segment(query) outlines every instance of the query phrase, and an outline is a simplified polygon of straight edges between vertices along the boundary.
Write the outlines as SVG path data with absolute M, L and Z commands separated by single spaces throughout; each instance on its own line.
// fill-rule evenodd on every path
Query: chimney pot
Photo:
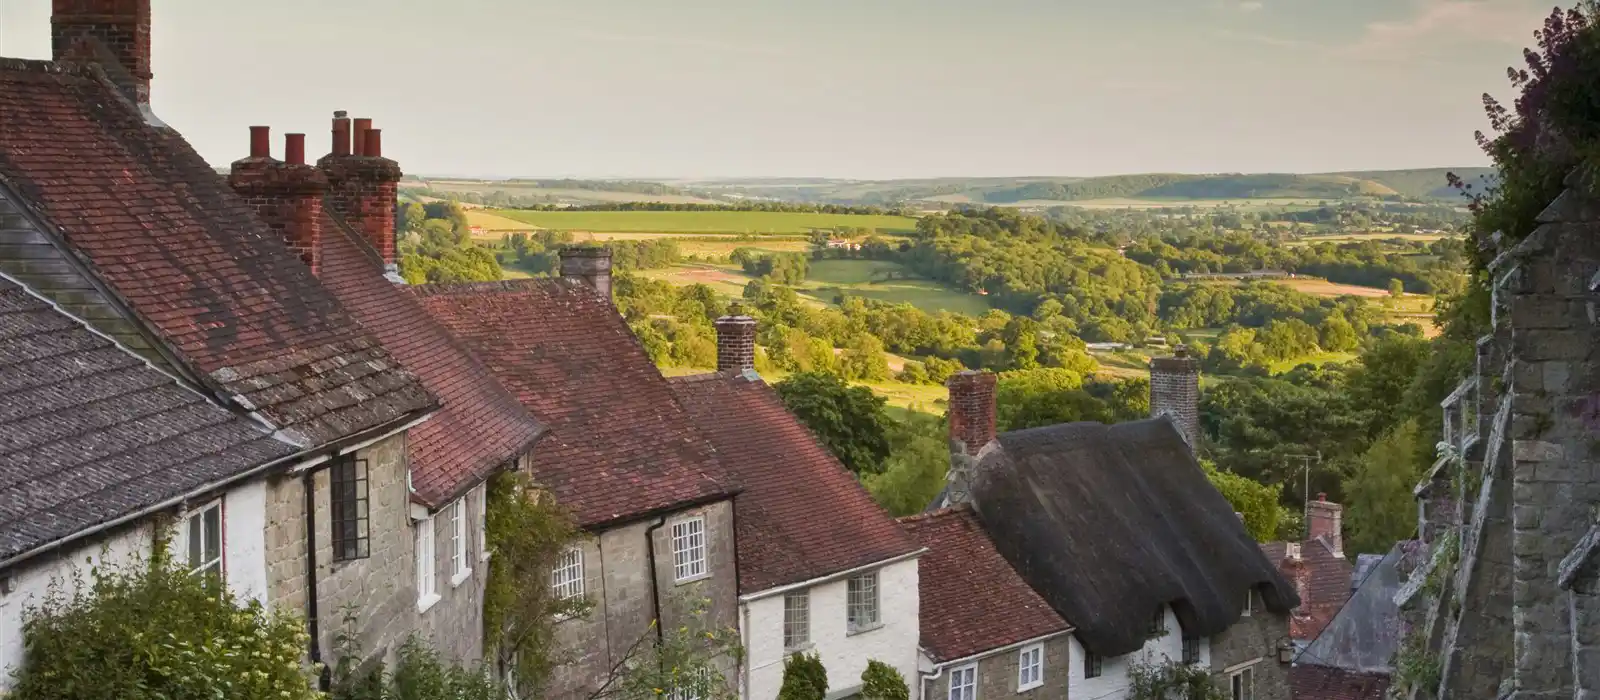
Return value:
M 351 155 L 351 122 L 344 111 L 335 111 L 332 126 L 332 154 L 338 156 Z
M 754 369 L 755 349 L 755 340 L 757 329 L 757 320 L 743 315 L 729 315 L 718 318 L 714 323 L 718 336 L 718 372 L 737 372 Z
M 369 118 L 355 118 L 353 124 L 353 147 L 354 149 L 353 154 L 359 156 L 366 155 L 365 149 L 366 145 L 366 133 L 371 127 L 372 120 Z
M 593 288 L 604 299 L 609 302 L 611 298 L 611 250 L 603 246 L 580 245 L 564 247 L 559 252 L 561 277 L 579 280 Z
M 285 136 L 286 143 L 285 152 L 285 162 L 290 164 L 301 165 L 305 164 L 305 134 L 291 133 Z
M 950 437 L 953 443 L 959 443 L 960 449 L 968 455 L 977 455 L 981 449 L 996 438 L 996 396 L 997 375 L 991 372 L 964 370 L 951 376 L 947 381 L 949 396 L 949 415 Z
M 1317 495 L 1317 500 L 1320 502 L 1326 502 L 1327 500 L 1325 492 L 1319 492 Z
M 270 126 L 250 126 L 250 158 L 270 158 Z
M 382 157 L 381 134 L 381 129 L 370 129 L 366 131 L 366 136 L 363 154 L 369 157 Z

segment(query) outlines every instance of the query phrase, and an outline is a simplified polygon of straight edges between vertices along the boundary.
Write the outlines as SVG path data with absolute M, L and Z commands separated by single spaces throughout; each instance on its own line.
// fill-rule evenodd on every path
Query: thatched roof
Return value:
M 1229 503 L 1212 487 L 1175 426 L 1165 417 L 1110 426 L 1097 423 L 1063 424 L 1001 434 L 997 446 L 981 456 L 972 494 L 975 509 L 998 549 L 1058 613 L 1077 628 L 1077 636 L 1089 650 L 1106 657 L 1138 651 L 1147 639 L 1149 617 L 1162 604 L 1173 607 L 1186 635 L 1210 636 L 1224 631 L 1239 619 L 1249 589 L 1255 588 L 1269 610 L 1284 615 L 1300 603 L 1294 591 L 1250 537 Z

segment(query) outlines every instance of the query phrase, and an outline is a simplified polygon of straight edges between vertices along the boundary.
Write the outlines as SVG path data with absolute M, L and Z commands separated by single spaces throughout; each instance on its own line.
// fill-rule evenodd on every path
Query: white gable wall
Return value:
M 1164 663 L 1165 658 L 1176 662 L 1182 660 L 1182 632 L 1177 618 L 1170 607 L 1164 609 L 1166 634 L 1146 641 L 1142 650 L 1126 655 L 1103 659 L 1101 675 L 1095 678 L 1086 678 L 1084 669 L 1085 649 L 1075 636 L 1071 640 L 1071 648 L 1068 666 L 1069 676 L 1068 697 L 1080 700 L 1120 700 L 1126 697 L 1131 667 L 1142 662 Z M 1200 659 L 1198 665 L 1210 670 L 1210 640 L 1203 637 L 1200 641 Z
M 845 578 L 810 586 L 810 648 L 804 651 L 818 654 L 826 670 L 832 697 L 859 686 L 868 660 L 875 660 L 894 666 L 907 680 L 913 700 L 918 699 L 919 620 L 918 572 L 916 559 L 905 559 L 877 569 L 881 628 L 853 635 L 846 634 L 846 582 Z M 745 647 L 746 687 L 741 695 L 748 700 L 767 700 L 776 697 L 781 686 L 785 656 L 783 645 L 784 593 L 741 601 L 740 630 Z

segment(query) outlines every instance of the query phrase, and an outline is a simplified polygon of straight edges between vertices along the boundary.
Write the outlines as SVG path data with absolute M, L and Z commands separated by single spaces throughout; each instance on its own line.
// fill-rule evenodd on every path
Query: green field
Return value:
M 820 305 L 830 305 L 839 293 L 892 303 L 909 303 L 926 312 L 950 311 L 975 316 L 984 314 L 991 308 L 982 296 L 949 289 L 938 283 L 918 277 L 897 263 L 865 260 L 823 260 L 812 263 L 805 282 L 795 288 L 801 297 Z M 666 280 L 676 285 L 705 284 L 724 295 L 738 298 L 751 278 L 736 266 L 701 263 L 687 263 L 672 268 L 641 271 L 644 276 Z M 744 243 L 751 247 L 762 247 L 757 244 Z
M 560 211 L 492 210 L 489 215 L 524 223 L 540 229 L 599 232 L 706 233 L 804 234 L 814 229 L 829 229 L 839 227 L 854 227 L 874 229 L 884 233 L 905 233 L 915 229 L 916 219 L 901 216 L 744 211 Z

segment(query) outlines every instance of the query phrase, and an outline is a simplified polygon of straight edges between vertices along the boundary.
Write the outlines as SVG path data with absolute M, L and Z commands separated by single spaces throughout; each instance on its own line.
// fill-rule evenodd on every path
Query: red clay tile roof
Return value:
M 1345 557 L 1334 555 L 1332 548 L 1323 539 L 1312 539 L 1300 543 L 1305 582 L 1301 591 L 1302 597 L 1301 606 L 1295 609 L 1290 619 L 1291 637 L 1298 640 L 1313 640 L 1321 633 L 1348 601 L 1352 593 L 1353 564 Z M 1261 544 L 1262 552 L 1291 580 L 1296 580 L 1299 575 L 1284 563 L 1287 549 L 1284 541 Z
M 405 286 L 398 286 L 385 277 L 381 259 L 360 236 L 332 216 L 324 215 L 321 281 L 386 349 L 440 398 L 443 407 L 427 421 L 408 431 L 407 448 L 415 494 L 424 504 L 438 508 L 529 450 L 544 428 L 512 397 L 468 351 L 429 315 Z
M 996 550 L 968 507 L 962 506 L 904 518 L 899 521 L 929 551 L 919 559 L 919 615 L 922 645 L 937 663 L 962 658 L 996 648 L 1072 629 L 1067 623 L 1036 593 Z
M 581 526 L 590 528 L 732 495 L 735 491 L 711 449 L 620 316 L 589 287 L 567 278 L 418 286 L 410 289 L 430 314 L 451 332 L 550 430 L 533 454 L 535 475 L 572 512 Z
M 1387 674 L 1361 672 L 1316 665 L 1298 664 L 1289 670 L 1289 678 L 1293 700 L 1384 700 L 1392 678 Z
M 288 433 L 314 446 L 430 410 L 437 401 L 354 322 L 285 245 L 174 130 L 150 125 L 95 68 L 0 58 L 0 185 L 13 190 L 138 317 L 139 321 L 194 374 L 224 396 L 236 397 Z
M 781 402 L 776 393 L 759 380 L 737 373 L 719 373 L 669 379 L 680 401 L 712 443 L 722 461 L 744 488 L 735 503 L 737 511 L 737 547 L 741 595 L 832 574 L 916 551 L 919 545 L 876 504 L 854 477 Z

